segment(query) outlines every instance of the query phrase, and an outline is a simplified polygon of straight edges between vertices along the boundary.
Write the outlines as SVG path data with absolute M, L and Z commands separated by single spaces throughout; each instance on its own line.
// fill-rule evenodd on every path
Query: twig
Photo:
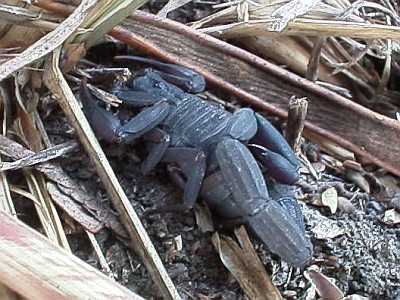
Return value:
M 0 165 L 0 172 L 3 172 L 7 170 L 14 170 L 22 168 L 31 166 L 39 163 L 46 162 L 53 159 L 63 155 L 69 152 L 77 147 L 77 141 L 72 140 L 41 151 L 22 158 L 13 162 L 2 162 Z M 4 155 L 8 155 L 9 154 L 0 147 L 0 153 Z M 4 142 L 6 140 L 0 140 L 0 142 Z
M 300 141 L 304 128 L 307 111 L 308 105 L 308 101 L 304 98 L 295 98 L 294 96 L 290 99 L 289 103 L 288 118 L 287 125 L 286 138 L 289 144 L 297 155 L 301 152 L 300 145 Z

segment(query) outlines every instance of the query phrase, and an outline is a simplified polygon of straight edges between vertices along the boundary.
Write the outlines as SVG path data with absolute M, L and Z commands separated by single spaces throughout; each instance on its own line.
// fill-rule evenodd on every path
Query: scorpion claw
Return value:
M 117 142 L 121 140 L 117 133 L 121 125 L 119 118 L 114 115 L 111 111 L 108 111 L 96 104 L 95 100 L 89 91 L 86 85 L 87 83 L 87 79 L 83 77 L 80 87 L 80 98 L 83 106 L 83 110 L 88 118 L 95 131 L 107 141 L 110 142 Z
M 245 214 L 250 214 L 256 209 L 265 198 L 269 198 L 267 188 L 259 166 L 248 148 L 238 141 L 234 139 L 227 138 L 218 144 L 216 151 L 216 156 L 223 176 L 227 184 L 228 188 L 232 193 L 235 199 L 241 199 L 239 210 L 240 211 Z
M 222 175 L 227 185 L 227 191 L 215 189 L 212 193 L 226 194 L 220 198 L 230 199 L 230 194 L 225 192 L 230 191 L 234 199 L 241 199 L 241 203 L 229 209 L 224 206 L 220 205 L 220 209 L 224 212 L 240 212 L 240 214 L 231 213 L 229 217 L 234 218 L 246 216 L 248 220 L 247 224 L 250 230 L 263 242 L 268 246 L 271 251 L 279 255 L 284 260 L 295 266 L 304 264 L 310 259 L 312 252 L 312 245 L 308 239 L 304 234 L 304 228 L 299 212 L 289 211 L 285 210 L 285 205 L 290 203 L 289 207 L 294 207 L 298 203 L 289 202 L 289 203 L 270 200 L 265 182 L 256 161 L 252 156 L 250 151 L 242 144 L 236 140 L 232 139 L 225 139 L 217 146 L 216 154 L 221 170 Z M 293 195 L 283 189 L 274 191 L 278 195 L 289 197 Z M 280 186 L 276 184 L 275 188 Z

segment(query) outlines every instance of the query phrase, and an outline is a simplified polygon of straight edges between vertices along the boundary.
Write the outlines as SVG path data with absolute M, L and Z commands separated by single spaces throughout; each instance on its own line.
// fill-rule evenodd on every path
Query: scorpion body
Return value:
M 158 162 L 175 163 L 179 168 L 175 175 L 184 190 L 184 203 L 167 207 L 162 211 L 175 211 L 191 209 L 200 194 L 216 212 L 225 219 L 244 224 L 273 252 L 292 265 L 302 265 L 310 259 L 312 252 L 312 246 L 305 234 L 301 212 L 294 197 L 292 184 L 300 178 L 297 172 L 299 162 L 284 139 L 274 127 L 259 114 L 248 108 L 243 108 L 231 113 L 218 106 L 186 92 L 171 82 L 171 75 L 175 81 L 181 77 L 186 80 L 183 85 L 190 85 L 193 91 L 198 92 L 204 88 L 204 80 L 191 70 L 173 65 L 164 64 L 137 57 L 119 57 L 123 61 L 145 62 L 163 71 L 148 69 L 141 75 L 133 78 L 125 85 L 114 88 L 113 93 L 127 104 L 142 108 L 138 114 L 123 125 L 118 117 L 96 105 L 89 92 L 83 85 L 81 95 L 85 111 L 93 126 L 100 123 L 97 132 L 107 140 L 129 143 L 142 136 L 150 144 L 149 153 L 142 166 L 143 173 L 148 173 Z M 269 182 L 268 187 L 261 171 L 259 163 L 263 165 Z M 251 152 L 247 145 L 255 144 Z M 274 198 L 270 197 L 268 188 L 272 191 Z

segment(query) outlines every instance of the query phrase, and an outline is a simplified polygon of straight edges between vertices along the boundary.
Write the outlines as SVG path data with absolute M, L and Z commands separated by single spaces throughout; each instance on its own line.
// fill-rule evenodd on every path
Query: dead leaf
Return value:
M 220 235 L 216 232 L 212 237 L 212 241 L 215 248 L 218 252 L 223 263 L 239 283 L 246 294 L 250 299 L 271 300 L 283 299 L 278 290 L 272 282 L 263 265 L 259 259 L 253 248 L 249 238 L 243 226 L 242 226 L 235 230 L 236 237 L 238 238 L 240 246 L 231 238 L 224 235 Z
M 198 203 L 195 207 L 194 209 L 196 221 L 196 223 L 202 232 L 213 232 L 215 231 L 213 222 L 211 212 L 208 206 L 204 203 Z
M 319 270 L 313 269 L 309 269 L 308 271 L 309 277 L 312 281 L 314 285 L 315 284 L 317 292 L 324 300 L 339 300 L 343 299 L 344 295 L 342 291 L 331 281 L 334 279 L 329 278 L 318 271 Z
M 337 191 L 335 187 L 331 187 L 322 192 L 321 197 L 321 201 L 323 205 L 329 207 L 332 214 L 336 212 L 338 207 L 338 195 Z

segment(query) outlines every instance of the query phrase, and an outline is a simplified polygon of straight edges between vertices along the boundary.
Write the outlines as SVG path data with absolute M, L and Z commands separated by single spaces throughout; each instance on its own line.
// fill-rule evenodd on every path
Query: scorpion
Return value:
M 115 87 L 111 90 L 125 105 L 137 107 L 139 112 L 127 121 L 98 105 L 86 86 L 86 80 L 82 80 L 80 95 L 84 112 L 97 133 L 107 141 L 129 144 L 142 137 L 150 145 L 148 153 L 141 166 L 142 172 L 147 175 L 159 162 L 176 165 L 172 172 L 173 181 L 183 189 L 183 202 L 159 209 L 166 212 L 187 211 L 193 207 L 197 198 L 201 196 L 218 215 L 232 224 L 245 224 L 251 233 L 260 240 L 274 253 L 293 266 L 301 266 L 308 262 L 312 255 L 312 246 L 310 240 L 306 237 L 302 214 L 294 194 L 293 184 L 299 180 L 298 170 L 300 163 L 285 139 L 263 116 L 249 108 L 240 108 L 232 113 L 213 103 L 199 98 L 195 94 L 203 91 L 206 85 L 204 77 L 192 70 L 181 66 L 158 62 L 150 59 L 134 56 L 116 56 L 114 60 L 127 65 L 143 63 L 151 67 L 144 69 L 121 85 Z

